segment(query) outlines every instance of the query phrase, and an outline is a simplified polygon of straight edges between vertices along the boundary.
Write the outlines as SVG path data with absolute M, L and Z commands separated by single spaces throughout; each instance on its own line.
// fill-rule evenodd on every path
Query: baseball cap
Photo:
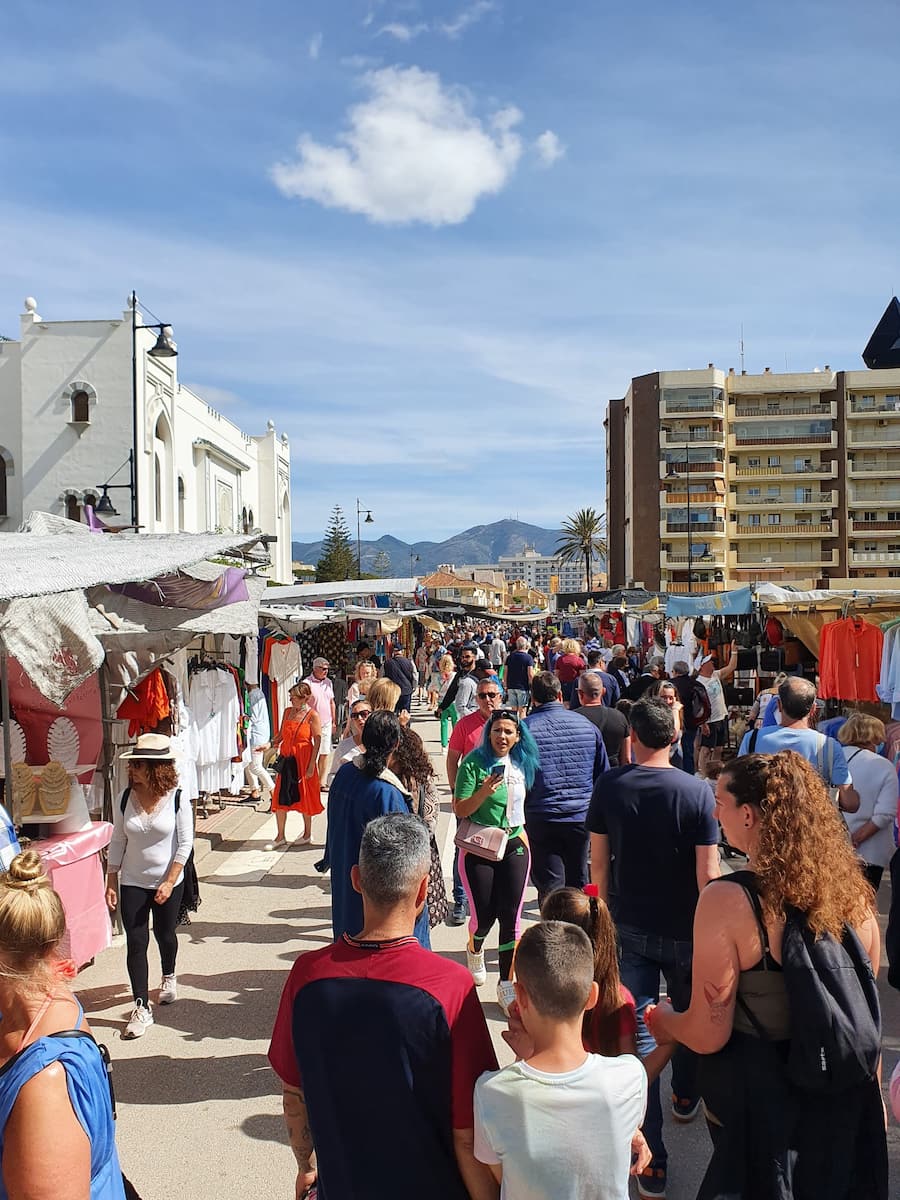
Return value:
M 715 657 L 713 654 L 708 654 L 703 656 L 700 662 L 699 666 L 703 667 L 702 666 L 709 662 L 713 662 Z

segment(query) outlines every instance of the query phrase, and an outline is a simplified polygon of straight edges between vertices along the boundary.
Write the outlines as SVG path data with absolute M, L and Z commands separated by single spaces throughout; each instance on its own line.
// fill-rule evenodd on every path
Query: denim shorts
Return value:
M 508 689 L 506 704 L 511 708 L 527 708 L 529 701 L 529 692 L 524 689 Z

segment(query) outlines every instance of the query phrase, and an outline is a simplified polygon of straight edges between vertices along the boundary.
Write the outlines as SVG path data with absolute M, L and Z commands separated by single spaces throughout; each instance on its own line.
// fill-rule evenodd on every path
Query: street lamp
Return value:
M 420 556 L 412 551 L 410 551 L 410 578 L 413 574 L 414 563 L 418 563 L 420 560 Z
M 374 519 L 371 511 L 360 504 L 359 497 L 356 501 L 357 529 L 357 577 L 361 579 L 361 540 L 360 523 L 361 513 L 366 512 L 365 523 L 374 523 Z
M 109 477 L 107 481 L 97 486 L 102 494 L 94 510 L 96 514 L 106 516 L 117 516 L 119 512 L 115 508 L 108 494 L 109 489 L 126 489 L 130 492 L 133 516 L 135 511 L 135 473 L 134 452 L 133 448 L 129 450 L 127 459 Z M 129 482 L 125 484 L 114 484 L 110 482 L 127 464 L 129 468 Z
M 138 492 L 136 463 L 138 442 L 138 382 L 137 359 L 137 330 L 138 300 L 134 289 L 129 299 L 132 315 L 132 442 L 131 520 L 134 527 L 138 526 Z M 155 345 L 146 351 L 148 356 L 156 358 L 169 358 L 177 356 L 177 347 L 172 338 L 172 327 L 163 321 L 152 324 L 140 326 L 145 329 L 158 330 L 158 335 Z M 105 496 L 101 498 L 101 504 L 109 498 Z M 110 511 L 101 509 L 99 505 L 97 511 Z

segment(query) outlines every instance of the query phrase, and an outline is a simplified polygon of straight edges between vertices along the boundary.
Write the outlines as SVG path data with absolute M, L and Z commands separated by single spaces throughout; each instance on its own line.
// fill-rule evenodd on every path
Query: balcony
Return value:
M 788 491 L 785 495 L 752 497 L 744 495 L 731 496 L 730 508 L 734 510 L 755 510 L 761 507 L 770 507 L 775 506 L 786 509 L 809 508 L 834 508 L 838 502 L 838 491 L 821 492 L 804 491 L 802 497 Z
M 697 521 L 671 521 L 661 522 L 660 531 L 662 536 L 673 534 L 691 534 L 702 540 L 707 534 L 724 534 L 726 530 L 724 518 L 701 522 Z
M 726 563 L 726 556 L 724 552 L 719 551 L 702 555 L 693 554 L 689 560 L 687 554 L 680 550 L 678 552 L 662 550 L 660 554 L 660 565 L 664 567 L 668 565 L 683 565 L 687 566 L 689 561 L 693 569 L 714 568 L 724 567 Z
M 836 526 L 833 521 L 824 523 L 772 524 L 763 523 L 755 525 L 736 525 L 731 532 L 732 536 L 758 537 L 762 535 L 771 537 L 777 535 L 829 537 L 835 536 Z
M 664 393 L 660 401 L 660 415 L 710 415 L 724 417 L 725 413 L 725 403 L 720 394 L 717 398 L 711 395 L 707 398 L 703 397 L 669 396 Z
M 690 494 L 690 506 L 716 505 L 720 506 L 724 505 L 725 497 L 715 492 L 692 492 Z M 661 503 L 665 508 L 674 506 L 686 508 L 688 504 L 688 494 L 684 492 L 661 492 Z
M 710 593 L 727 591 L 728 584 L 722 581 L 715 581 L 697 580 L 693 584 L 673 582 L 668 582 L 663 585 L 665 591 L 671 594 L 689 594 L 704 595 Z
M 725 437 L 724 426 L 711 425 L 706 427 L 687 430 L 679 430 L 665 429 L 665 443 L 676 447 L 681 446 L 685 447 L 696 443 L 723 442 Z
M 900 552 L 885 551 L 881 552 L 865 551 L 857 551 L 851 548 L 850 557 L 850 565 L 882 564 L 896 567 L 900 566 Z
M 871 462 L 861 462 L 857 460 L 848 460 L 848 472 L 850 476 L 867 475 L 876 474 L 887 477 L 900 476 L 900 458 L 895 459 Z
M 813 417 L 827 420 L 837 418 L 837 404 L 795 404 L 773 409 L 756 405 L 731 405 L 729 411 L 729 420 L 763 418 L 771 421 L 799 417 Z
M 849 450 L 872 449 L 882 447 L 893 447 L 900 446 L 900 414 L 896 414 L 898 419 L 890 421 L 884 420 L 876 425 L 871 423 L 851 425 L 848 429 L 847 446 Z
M 895 395 L 889 396 L 879 396 L 864 404 L 861 396 L 850 396 L 850 401 L 847 411 L 848 418 L 862 418 L 880 413 L 900 415 L 900 397 Z
M 832 566 L 837 564 L 836 551 L 823 551 L 816 547 L 792 547 L 789 555 L 774 548 L 767 554 L 741 554 L 740 558 L 732 563 L 732 570 L 752 570 L 764 567 L 768 571 L 773 571 L 811 566 Z
M 833 430 L 825 433 L 806 433 L 789 436 L 778 434 L 766 434 L 762 432 L 753 434 L 748 432 L 740 433 L 730 433 L 728 437 L 728 449 L 732 450 L 740 448 L 756 446 L 763 447 L 803 446 L 812 445 L 837 448 L 837 432 Z
M 800 478 L 804 479 L 819 478 L 837 478 L 838 472 L 838 462 L 823 463 L 819 462 L 814 462 L 807 465 L 791 464 L 780 466 L 743 466 L 737 463 L 731 466 L 731 476 L 738 478 L 753 478 L 757 479 L 776 478 Z
M 687 474 L 696 475 L 718 475 L 723 476 L 725 472 L 725 466 L 724 459 L 717 459 L 704 462 L 679 460 L 667 461 L 663 458 L 660 462 L 660 479 Z

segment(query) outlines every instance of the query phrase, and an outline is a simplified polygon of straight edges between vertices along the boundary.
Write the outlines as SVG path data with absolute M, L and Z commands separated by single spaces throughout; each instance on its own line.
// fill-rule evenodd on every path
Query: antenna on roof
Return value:
M 742 375 L 744 372 L 745 361 L 744 356 L 744 331 L 743 322 L 741 322 L 740 331 L 740 362 Z

